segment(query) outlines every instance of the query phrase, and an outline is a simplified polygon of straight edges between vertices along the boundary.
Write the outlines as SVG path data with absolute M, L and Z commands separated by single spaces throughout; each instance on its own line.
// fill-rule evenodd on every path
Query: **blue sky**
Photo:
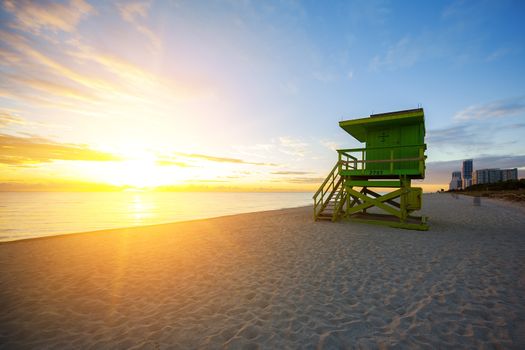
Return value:
M 119 169 L 145 168 L 146 161 L 164 165 L 150 170 L 158 179 L 153 183 L 142 183 L 136 178 L 129 178 L 129 185 L 170 185 L 199 181 L 229 187 L 298 189 L 315 187 L 337 161 L 334 149 L 361 146 L 338 126 L 338 121 L 388 111 L 424 107 L 426 116 L 428 168 L 426 184 L 447 184 L 451 170 L 459 169 L 461 158 L 475 158 L 474 168 L 497 166 L 525 169 L 525 24 L 525 3 L 521 1 L 267 1 L 176 1 L 102 2 L 75 0 L 58 2 L 3 1 L 0 12 L 0 132 L 3 146 L 11 147 L 9 155 L 0 158 L 3 183 L 43 182 L 57 179 L 105 182 L 123 177 Z M 68 156 L 35 154 L 30 145 L 42 148 L 42 144 L 68 148 Z M 102 173 L 112 173 L 112 179 L 104 179 Z M 116 159 L 129 161 L 127 168 Z

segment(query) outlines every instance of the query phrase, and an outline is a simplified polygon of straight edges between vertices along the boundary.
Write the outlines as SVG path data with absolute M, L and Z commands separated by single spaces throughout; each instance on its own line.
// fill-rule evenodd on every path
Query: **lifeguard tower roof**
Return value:
M 422 108 L 414 109 L 378 114 L 373 114 L 368 117 L 364 118 L 348 120 L 339 122 L 339 126 L 355 138 L 361 142 L 367 142 L 367 135 L 369 135 L 368 131 L 380 127 L 382 128 L 387 127 L 395 127 L 410 124 L 419 124 L 424 126 L 424 112 Z

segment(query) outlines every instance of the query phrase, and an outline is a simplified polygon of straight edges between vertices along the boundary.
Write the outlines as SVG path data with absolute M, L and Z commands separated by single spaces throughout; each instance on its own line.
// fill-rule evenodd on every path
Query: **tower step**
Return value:
M 321 214 L 317 216 L 317 220 L 330 220 L 331 222 L 332 218 L 332 215 L 327 215 Z
M 321 220 L 332 220 L 336 214 L 336 210 L 341 204 L 341 202 L 345 196 L 344 178 L 339 175 L 339 163 L 337 163 L 313 197 L 314 199 L 314 218 Z

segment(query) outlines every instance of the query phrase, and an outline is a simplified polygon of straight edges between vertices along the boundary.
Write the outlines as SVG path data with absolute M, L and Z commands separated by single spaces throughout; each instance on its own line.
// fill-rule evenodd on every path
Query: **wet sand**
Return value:
M 448 194 L 425 195 L 423 214 L 430 216 L 428 233 L 346 222 L 313 222 L 310 207 L 236 215 L 212 219 L 128 229 L 111 230 L 21 241 L 0 244 L 0 348 L 10 349 L 41 348 L 123 348 L 165 349 L 170 348 L 244 348 L 249 349 L 322 348 L 525 348 L 525 211 L 496 201 L 482 201 L 480 206 L 474 206 L 472 198 L 460 196 L 456 199 Z

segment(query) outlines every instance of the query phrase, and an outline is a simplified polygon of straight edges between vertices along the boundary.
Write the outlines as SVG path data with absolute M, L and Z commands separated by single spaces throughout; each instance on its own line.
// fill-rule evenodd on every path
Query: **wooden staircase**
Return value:
M 314 220 L 327 220 L 336 221 L 343 212 L 343 206 L 347 199 L 348 195 L 345 190 L 344 183 L 346 178 L 339 176 L 339 161 L 334 167 L 313 197 L 314 201 Z

